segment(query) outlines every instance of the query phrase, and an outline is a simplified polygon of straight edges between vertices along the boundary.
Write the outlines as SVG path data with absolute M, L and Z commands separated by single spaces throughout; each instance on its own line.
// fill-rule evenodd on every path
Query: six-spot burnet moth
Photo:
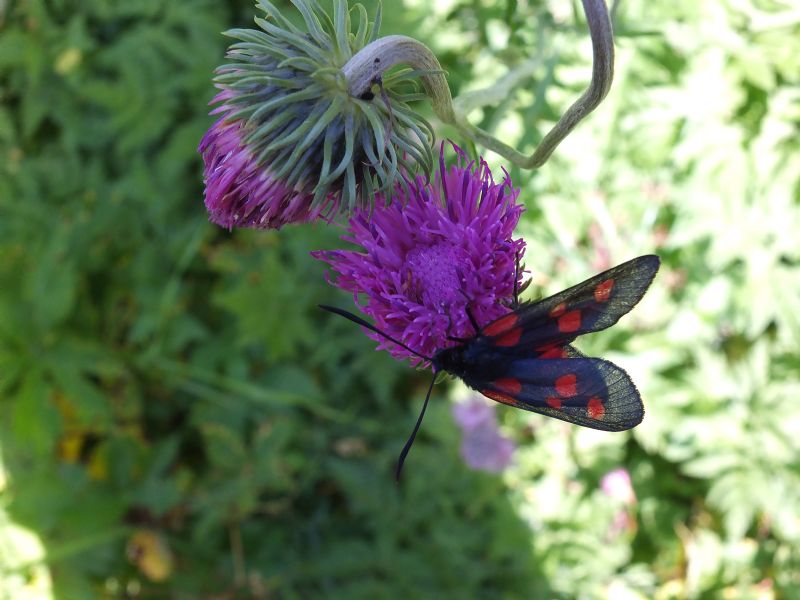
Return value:
M 639 393 L 626 371 L 611 362 L 583 355 L 569 344 L 580 335 L 605 329 L 614 324 L 640 301 L 658 270 L 661 261 L 656 255 L 646 255 L 628 261 L 561 292 L 540 301 L 518 304 L 515 297 L 513 310 L 483 327 L 479 327 L 468 307 L 467 313 L 475 330 L 473 338 L 455 340 L 459 345 L 439 350 L 433 357 L 423 356 L 354 314 L 332 306 L 320 305 L 323 309 L 340 315 L 379 334 L 432 364 L 433 374 L 423 406 L 413 431 L 399 457 L 396 473 L 398 480 L 406 456 L 420 427 L 438 371 L 445 371 L 462 379 L 465 384 L 497 402 L 598 430 L 623 431 L 639 425 L 645 412 Z

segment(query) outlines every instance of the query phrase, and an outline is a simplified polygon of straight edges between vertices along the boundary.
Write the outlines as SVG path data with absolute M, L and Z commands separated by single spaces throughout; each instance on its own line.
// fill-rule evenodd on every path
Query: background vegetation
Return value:
M 348 297 L 327 285 L 309 250 L 340 245 L 333 227 L 289 227 L 279 232 L 227 232 L 206 223 L 196 145 L 208 125 L 211 70 L 221 62 L 226 42 L 219 31 L 253 22 L 250 0 L 212 1 L 19 0 L 0 4 L 0 520 L 0 597 L 355 598 L 413 597 L 600 598 L 800 598 L 800 354 L 800 14 L 791 0 L 670 1 L 625 0 L 614 7 L 618 54 L 616 82 L 606 103 L 534 174 L 511 171 L 528 209 L 519 230 L 528 239 L 532 297 L 554 291 L 635 255 L 657 251 L 665 263 L 654 287 L 639 307 L 616 328 L 581 342 L 582 351 L 612 358 L 630 371 L 646 402 L 646 421 L 630 434 L 602 434 L 499 408 L 501 427 L 518 445 L 513 466 L 500 475 L 470 470 L 459 457 L 460 435 L 440 386 L 399 488 L 390 473 L 424 395 L 425 376 L 396 363 L 351 325 L 314 308 L 321 301 L 347 306 Z M 501 105 L 472 116 L 529 150 L 587 81 L 589 48 L 578 4 L 567 0 L 387 1 L 383 32 L 412 34 L 435 48 L 456 91 L 482 87 L 528 56 L 542 56 L 536 76 Z M 634 494 L 601 486 L 605 473 L 621 468 L 630 474 Z

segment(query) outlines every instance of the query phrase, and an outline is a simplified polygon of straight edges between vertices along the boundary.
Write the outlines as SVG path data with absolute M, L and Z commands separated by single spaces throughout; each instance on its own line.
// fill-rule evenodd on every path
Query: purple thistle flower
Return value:
M 335 197 L 330 196 L 316 206 L 312 206 L 313 191 L 286 186 L 281 179 L 272 176 L 268 170 L 260 166 L 243 140 L 241 121 L 227 121 L 225 115 L 215 122 L 202 139 L 198 149 L 204 160 L 205 203 L 211 222 L 229 229 L 236 227 L 271 228 L 278 229 L 287 223 L 299 223 L 312 221 L 337 209 L 338 203 Z M 224 101 L 232 96 L 232 92 L 224 91 L 216 95 L 212 103 L 223 102 L 212 114 L 231 110 Z
M 461 455 L 466 464 L 474 470 L 483 470 L 491 472 L 502 472 L 511 462 L 515 448 L 514 442 L 499 432 L 495 415 L 495 407 L 474 396 L 471 400 L 453 405 L 452 412 L 454 419 L 462 431 Z
M 517 256 L 521 258 L 525 245 L 522 239 L 512 239 L 513 231 L 523 210 L 516 202 L 519 190 L 513 188 L 506 172 L 502 183 L 495 183 L 485 161 L 469 162 L 461 149 L 454 145 L 458 164 L 445 168 L 442 145 L 439 171 L 431 183 L 420 176 L 397 185 L 390 203 L 378 194 L 373 212 L 361 210 L 350 218 L 346 240 L 360 246 L 360 250 L 319 251 L 311 254 L 330 264 L 338 275 L 331 283 L 354 294 L 355 302 L 373 319 L 376 326 L 423 355 L 432 356 L 437 351 L 455 344 L 447 337 L 468 338 L 476 335 L 465 310 L 468 303 L 479 325 L 484 325 L 508 312 L 514 293 Z M 422 360 L 374 333 L 368 334 L 397 359 L 410 358 L 414 365 Z

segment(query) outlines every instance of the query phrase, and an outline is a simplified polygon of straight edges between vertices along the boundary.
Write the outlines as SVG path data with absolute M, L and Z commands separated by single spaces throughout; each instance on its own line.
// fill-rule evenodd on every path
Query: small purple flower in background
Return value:
M 617 468 L 605 474 L 601 480 L 600 487 L 605 494 L 622 505 L 615 513 L 608 532 L 609 536 L 613 538 L 625 531 L 633 532 L 636 528 L 636 521 L 632 514 L 633 508 L 637 501 L 629 473 L 625 468 Z
M 420 176 L 396 186 L 391 202 L 379 194 L 372 213 L 361 210 L 350 219 L 346 240 L 360 246 L 360 250 L 323 251 L 312 253 L 315 257 L 330 264 L 338 275 L 331 283 L 351 292 L 363 311 L 373 318 L 375 326 L 424 355 L 431 356 L 437 351 L 455 344 L 447 337 L 468 338 L 476 335 L 465 310 L 468 303 L 480 326 L 508 313 L 515 286 L 516 260 L 523 255 L 525 245 L 522 239 L 511 239 L 523 208 L 515 202 L 520 191 L 513 188 L 507 174 L 501 183 L 495 183 L 485 161 L 469 162 L 465 154 L 454 145 L 458 160 L 456 165 L 446 169 L 442 155 L 439 171 L 430 183 Z M 370 331 L 369 336 L 398 359 L 409 358 L 416 365 L 422 360 Z
M 487 403 L 477 396 L 474 396 L 467 401 L 452 405 L 452 411 L 453 417 L 456 422 L 463 431 L 470 431 L 486 425 L 487 423 L 496 426 L 494 411 L 494 406 Z
M 626 505 L 632 505 L 636 503 L 636 497 L 628 471 L 623 468 L 617 468 L 607 473 L 602 477 L 600 487 L 605 494 Z
M 483 470 L 491 472 L 501 472 L 508 467 L 512 459 L 515 448 L 514 443 L 499 432 L 495 414 L 495 407 L 474 396 L 470 400 L 453 405 L 452 412 L 454 419 L 462 431 L 461 455 L 466 464 L 474 470 Z

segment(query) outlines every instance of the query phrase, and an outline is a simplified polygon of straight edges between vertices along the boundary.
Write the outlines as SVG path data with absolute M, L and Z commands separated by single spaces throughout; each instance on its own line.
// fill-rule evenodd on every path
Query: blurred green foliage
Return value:
M 665 262 L 651 293 L 619 326 L 582 342 L 584 352 L 610 357 L 630 371 L 646 402 L 646 421 L 629 435 L 600 434 L 501 409 L 504 428 L 519 444 L 515 466 L 502 476 L 470 472 L 458 457 L 459 437 L 440 386 L 399 488 L 390 474 L 423 396 L 426 377 L 392 361 L 352 326 L 313 308 L 322 301 L 346 306 L 350 298 L 325 285 L 323 268 L 308 251 L 340 245 L 336 229 L 322 225 L 267 232 L 225 232 L 206 223 L 196 145 L 207 127 L 212 69 L 221 62 L 226 42 L 219 31 L 252 22 L 250 1 L 21 0 L 0 6 L 0 450 L 0 597 L 37 597 L 51 587 L 55 597 L 233 597 L 800 598 L 800 470 L 797 435 L 800 430 L 800 90 L 800 16 L 790 1 L 663 2 L 627 0 L 614 7 L 618 52 L 616 83 L 604 106 L 576 131 L 538 174 L 511 171 L 528 209 L 519 230 L 527 239 L 532 296 L 558 290 L 614 263 L 655 249 Z M 542 56 L 540 70 L 524 89 L 472 118 L 529 150 L 587 82 L 589 50 L 578 6 L 565 0 L 409 0 L 386 4 L 383 32 L 415 35 L 436 50 L 456 92 L 482 87 L 534 52 Z M 623 505 L 598 487 L 604 473 L 621 466 L 631 473 L 637 504 Z M 21 527 L 36 533 L 45 548 L 28 556 L 18 551 Z

